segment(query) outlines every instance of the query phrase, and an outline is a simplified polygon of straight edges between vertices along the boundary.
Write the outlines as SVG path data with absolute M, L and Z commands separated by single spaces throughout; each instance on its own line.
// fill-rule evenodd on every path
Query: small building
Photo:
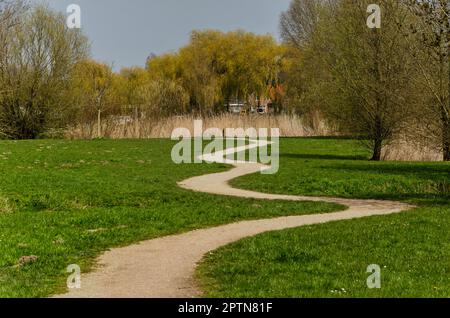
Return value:
M 241 101 L 237 101 L 237 100 L 235 101 L 226 103 L 225 107 L 226 107 L 229 113 L 236 114 L 243 114 L 247 112 L 247 104 Z
M 277 111 L 277 105 L 279 105 L 285 95 L 285 89 L 283 85 L 274 83 L 269 85 L 268 86 L 266 92 L 262 96 L 256 93 L 251 94 L 247 96 L 246 102 L 242 101 L 238 99 L 231 99 L 226 102 L 225 106 L 228 112 L 234 114 L 269 114 L 273 113 Z
M 263 98 L 259 100 L 257 100 L 257 107 L 256 107 L 258 115 L 259 114 L 268 114 L 272 112 L 272 104 L 273 106 L 271 99 Z

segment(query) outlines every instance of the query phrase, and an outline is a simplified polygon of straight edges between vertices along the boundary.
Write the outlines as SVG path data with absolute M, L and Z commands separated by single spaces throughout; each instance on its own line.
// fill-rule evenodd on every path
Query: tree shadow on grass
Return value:
M 362 162 L 356 163 L 346 162 L 339 165 L 330 165 L 322 169 L 343 170 L 348 170 L 360 172 L 365 172 L 384 173 L 394 175 L 401 175 L 410 174 L 432 180 L 431 176 L 438 175 L 443 178 L 447 177 L 450 182 L 450 165 L 443 163 L 433 163 L 429 164 L 425 163 L 419 163 L 385 162 Z
M 324 155 L 316 154 L 291 154 L 287 153 L 289 154 L 281 154 L 280 156 L 281 158 L 300 159 L 322 160 L 334 160 L 357 161 L 368 160 L 368 157 L 363 155 L 342 155 L 322 154 Z
M 297 139 L 316 140 L 353 140 L 357 141 L 361 139 L 358 138 L 353 136 L 312 136 L 308 137 L 288 137 L 285 139 Z
M 410 178 L 412 183 L 417 183 L 417 188 L 425 192 L 421 193 L 413 193 L 409 194 L 401 193 L 379 193 L 377 194 L 371 193 L 370 197 L 377 199 L 389 199 L 413 201 L 422 204 L 442 206 L 449 206 L 450 202 L 450 165 L 441 163 L 429 164 L 423 164 L 419 163 L 415 164 L 407 163 L 368 163 L 360 162 L 358 163 L 347 162 L 340 164 L 331 164 L 320 168 L 330 170 L 331 175 L 336 171 L 358 172 L 364 174 L 369 178 L 375 174 L 387 176 L 386 183 L 392 177 L 398 176 Z M 432 186 L 435 193 L 428 193 L 427 186 Z M 422 189 L 421 183 L 425 182 Z

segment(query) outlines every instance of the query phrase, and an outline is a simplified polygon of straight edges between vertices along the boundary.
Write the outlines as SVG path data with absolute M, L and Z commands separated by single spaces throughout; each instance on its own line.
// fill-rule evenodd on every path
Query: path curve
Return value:
M 183 234 L 164 237 L 142 242 L 128 247 L 114 249 L 103 254 L 98 260 L 97 270 L 82 276 L 82 289 L 71 289 L 67 294 L 56 297 L 73 298 L 174 298 L 178 297 L 187 298 L 202 296 L 193 279 L 196 266 L 207 253 L 244 238 L 267 232 L 335 221 L 398 213 L 408 210 L 415 206 L 392 201 L 360 200 L 268 194 L 232 188 L 227 182 L 238 177 L 258 172 L 268 167 L 257 163 L 235 162 L 224 158 L 229 155 L 250 149 L 267 146 L 269 142 L 251 141 L 249 145 L 228 149 L 224 151 L 201 156 L 204 161 L 231 164 L 234 168 L 226 172 L 194 177 L 179 183 L 180 187 L 190 190 L 228 196 L 272 200 L 309 201 L 337 203 L 349 207 L 344 212 L 284 217 L 252 221 L 245 221 L 232 224 L 188 232 Z

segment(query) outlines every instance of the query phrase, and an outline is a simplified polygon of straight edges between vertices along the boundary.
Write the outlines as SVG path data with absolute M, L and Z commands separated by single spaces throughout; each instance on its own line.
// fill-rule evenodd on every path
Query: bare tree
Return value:
M 0 68 L 3 70 L 6 64 L 5 60 L 8 50 L 8 33 L 16 26 L 20 23 L 20 18 L 24 13 L 25 9 L 25 5 L 23 1 L 19 0 L 15 0 L 11 1 L 7 0 L 0 0 Z
M 335 8 L 338 0 L 293 0 L 290 5 L 289 9 L 281 14 L 280 25 L 281 35 L 285 43 L 289 44 L 297 48 L 301 48 L 310 41 L 314 33 L 319 22 L 320 11 L 326 6 L 328 9 Z
M 8 49 L 8 40 L 10 30 L 20 23 L 20 17 L 23 12 L 25 7 L 23 2 L 19 0 L 14 1 L 4 0 L 0 0 L 0 103 L 8 91 L 5 87 L 4 78 L 5 70 L 7 63 Z M 2 118 L 0 118 L 0 137 L 8 137 L 10 136 L 4 132 L 7 130 L 4 126 Z
M 330 49 L 323 29 L 332 12 L 336 11 L 340 0 L 292 0 L 289 9 L 281 15 L 280 24 L 280 30 L 284 44 L 288 47 L 284 57 L 290 62 L 283 75 L 286 92 L 284 100 L 284 106 L 286 110 L 300 114 L 313 129 L 318 123 L 317 118 L 323 116 L 324 102 L 324 91 L 323 87 L 331 76 L 329 67 L 324 59 L 324 55 Z
M 418 18 L 418 22 L 411 26 L 411 31 L 407 37 L 412 49 L 415 53 L 415 60 L 420 72 L 422 80 L 422 85 L 427 90 L 431 97 L 431 102 L 425 110 L 424 116 L 421 116 L 421 121 L 426 123 L 424 126 L 429 128 L 428 132 L 434 139 L 438 141 L 443 152 L 443 157 L 444 161 L 450 161 L 450 56 L 449 52 L 450 38 L 450 0 L 430 0 L 426 1 L 414 0 L 407 0 L 406 2 L 411 10 Z
M 351 0 L 344 0 L 341 5 L 338 12 L 330 17 L 329 27 L 326 38 L 330 45 L 326 63 L 329 67 L 333 76 L 327 90 L 333 93 L 329 95 L 328 102 L 331 106 L 329 114 L 340 124 L 342 131 L 358 136 L 365 141 L 372 151 L 372 160 L 381 161 L 382 147 L 403 130 L 410 113 L 411 96 L 409 92 L 412 88 L 410 81 L 414 67 L 414 63 L 408 56 L 408 46 L 399 29 L 399 25 L 405 25 L 408 20 L 408 13 L 404 6 L 396 0 L 379 0 L 383 12 L 382 27 L 378 29 L 369 29 L 366 24 L 367 16 L 366 10 L 371 1 Z
M 70 30 L 66 27 L 64 15 L 54 13 L 45 7 L 38 6 L 30 9 L 20 15 L 20 23 L 14 23 L 17 21 L 11 13 L 7 15 L 9 30 L 4 36 L 1 57 L 0 80 L 3 90 L 0 100 L 0 128 L 4 134 L 16 139 L 35 138 L 47 129 L 57 127 L 63 120 L 63 93 L 69 82 L 69 75 L 74 64 L 86 56 L 87 48 L 87 41 L 78 30 Z M 8 6 L 5 12 L 16 12 Z
M 11 28 L 19 23 L 19 15 L 24 12 L 25 6 L 24 2 L 21 0 L 0 0 L 0 30 L 3 34 Z

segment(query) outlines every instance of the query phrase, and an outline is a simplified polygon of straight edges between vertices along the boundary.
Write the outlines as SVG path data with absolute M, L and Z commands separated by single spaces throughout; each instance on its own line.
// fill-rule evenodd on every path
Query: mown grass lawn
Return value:
M 277 175 L 255 175 L 243 177 L 232 182 L 235 186 L 264 192 L 400 200 L 417 204 L 419 208 L 402 214 L 331 223 L 260 235 L 225 247 L 206 257 L 197 274 L 207 296 L 214 297 L 450 297 L 450 163 L 431 163 L 367 162 L 368 155 L 355 141 L 342 139 L 284 139 L 281 144 L 281 168 Z M 371 263 L 381 266 L 382 289 L 369 289 L 366 282 L 369 275 L 366 270 Z
M 0 297 L 44 297 L 64 291 L 67 277 L 66 269 L 69 264 L 79 264 L 84 272 L 88 271 L 99 254 L 109 248 L 127 245 L 138 241 L 199 228 L 228 223 L 245 219 L 257 219 L 284 215 L 328 212 L 343 208 L 332 204 L 276 202 L 261 202 L 195 193 L 178 188 L 176 183 L 188 177 L 230 169 L 223 165 L 176 165 L 172 163 L 170 156 L 174 142 L 167 140 L 134 141 L 130 140 L 118 141 L 105 140 L 89 141 L 38 140 L 34 141 L 0 141 Z M 18 267 L 21 256 L 38 256 L 37 261 Z

